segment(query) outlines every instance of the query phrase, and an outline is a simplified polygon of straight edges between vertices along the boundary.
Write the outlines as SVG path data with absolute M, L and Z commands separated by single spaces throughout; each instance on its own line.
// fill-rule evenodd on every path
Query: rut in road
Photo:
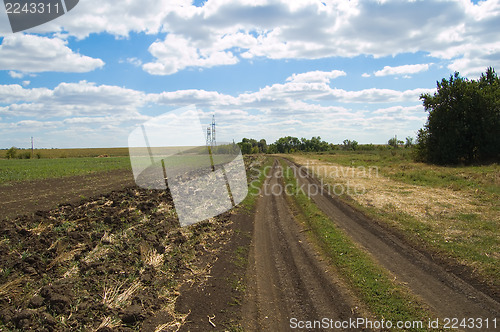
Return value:
M 327 191 L 311 190 L 309 195 L 315 203 L 336 225 L 342 229 L 356 242 L 366 249 L 379 264 L 389 270 L 399 282 L 405 283 L 413 293 L 417 295 L 433 309 L 437 315 L 443 318 L 487 318 L 491 319 L 500 317 L 500 305 L 497 300 L 480 291 L 454 274 L 446 270 L 396 236 L 331 195 Z M 287 160 L 288 164 L 293 169 L 298 180 L 299 186 L 321 188 L 321 182 L 309 175 L 305 167 L 300 167 Z
M 254 223 L 254 231 L 249 258 L 247 298 L 243 305 L 243 322 L 245 331 L 290 331 L 290 319 L 295 318 L 300 321 L 327 318 L 338 320 L 347 320 L 351 318 L 366 316 L 361 314 L 361 307 L 340 280 L 333 274 L 308 242 L 301 228 L 294 217 L 283 193 L 279 194 L 281 172 L 276 159 L 270 175 L 263 185 L 262 194 L 257 203 Z M 275 193 L 270 193 L 274 187 Z

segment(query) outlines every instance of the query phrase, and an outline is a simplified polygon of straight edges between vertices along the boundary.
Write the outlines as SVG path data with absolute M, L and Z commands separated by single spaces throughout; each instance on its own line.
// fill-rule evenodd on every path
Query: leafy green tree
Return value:
M 388 140 L 388 145 L 394 148 L 400 148 L 398 147 L 405 142 L 402 141 L 397 139 L 397 137 L 394 137 Z
M 17 148 L 13 147 L 11 147 L 11 148 L 7 150 L 6 154 L 6 158 L 9 159 L 14 159 L 16 156 L 17 152 Z
M 397 140 L 395 137 L 392 137 L 392 138 L 388 140 L 388 145 L 394 148 L 397 148 L 398 147 Z
M 409 136 L 407 138 L 406 136 L 405 148 L 411 148 L 414 144 L 414 138 Z
M 252 151 L 252 147 L 251 143 L 247 142 L 241 142 L 237 144 L 240 146 L 240 147 L 242 154 L 250 154 Z
M 350 150 L 354 151 L 357 150 L 358 146 L 358 142 L 354 140 L 353 141 L 346 139 L 343 142 L 342 150 Z
M 258 144 L 259 152 L 263 153 L 267 153 L 268 148 L 267 143 L 265 139 L 260 139 L 262 140 L 259 140 Z
M 421 95 L 424 107 L 429 113 L 428 119 L 423 129 L 419 130 L 417 139 L 416 156 L 418 160 L 441 164 L 450 164 L 493 161 L 500 158 L 500 139 L 498 134 L 500 130 L 500 80 L 491 66 L 477 81 L 464 78 L 456 72 L 447 79 L 443 78 L 441 82 L 437 82 L 437 91 L 432 97 L 429 93 Z

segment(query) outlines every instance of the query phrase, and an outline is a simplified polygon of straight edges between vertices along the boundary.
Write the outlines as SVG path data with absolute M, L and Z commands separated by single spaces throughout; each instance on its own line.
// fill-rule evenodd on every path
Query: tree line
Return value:
M 310 139 L 287 136 L 280 138 L 273 143 L 268 145 L 265 139 L 261 139 L 258 141 L 255 139 L 244 138 L 238 144 L 243 154 L 249 154 L 268 153 L 272 154 L 277 153 L 314 152 L 323 152 L 339 150 L 348 151 L 367 151 L 400 148 L 400 147 L 409 148 L 413 146 L 413 137 L 406 137 L 406 143 L 393 138 L 389 139 L 388 145 L 360 144 L 355 140 L 346 139 L 340 144 L 334 144 L 322 140 L 320 136 L 314 137 Z

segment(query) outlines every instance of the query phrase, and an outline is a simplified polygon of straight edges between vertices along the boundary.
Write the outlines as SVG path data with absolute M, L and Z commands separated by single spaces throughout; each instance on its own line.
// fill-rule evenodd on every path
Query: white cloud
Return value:
M 346 72 L 337 70 L 333 70 L 329 72 L 321 71 L 314 71 L 303 73 L 298 74 L 294 74 L 286 79 L 287 82 L 298 83 L 323 83 L 328 84 L 331 80 L 341 76 L 346 76 Z
M 24 89 L 21 85 L 15 84 L 10 85 L 0 85 L 0 104 L 9 104 L 14 103 L 20 101 L 26 101 L 28 102 L 37 100 L 43 97 L 51 94 L 51 90 L 46 88 L 42 88 Z
M 99 85 L 84 81 L 77 83 L 61 83 L 53 89 L 24 88 L 19 85 L 0 85 L 0 106 L 0 115 L 3 119 L 1 137 L 16 132 L 26 132 L 39 137 L 45 146 L 89 146 L 125 146 L 128 133 L 133 127 L 152 118 L 142 113 L 151 108 L 160 112 L 185 105 L 194 104 L 205 110 L 204 120 L 207 124 L 213 111 L 217 114 L 220 139 L 228 141 L 245 137 L 266 138 L 271 141 L 283 135 L 310 136 L 321 135 L 324 140 L 339 141 L 345 138 L 354 138 L 361 141 L 373 142 L 374 133 L 383 137 L 393 135 L 395 130 L 410 134 L 422 125 L 426 115 L 421 106 L 394 106 L 393 103 L 416 105 L 420 102 L 418 98 L 421 93 L 434 91 L 426 89 L 416 89 L 401 91 L 386 89 L 366 89 L 355 91 L 332 88 L 327 83 L 296 83 L 292 80 L 281 84 L 274 84 L 255 91 L 232 96 L 218 92 L 192 89 L 150 94 L 117 86 Z M 361 109 L 373 104 L 375 110 Z M 386 104 L 388 107 L 376 108 L 379 104 Z
M 147 96 L 142 92 L 115 86 L 101 85 L 82 81 L 78 83 L 61 83 L 53 89 L 39 88 L 27 89 L 17 85 L 0 85 L 0 104 L 6 104 L 0 110 L 0 114 L 12 117 L 48 118 L 59 117 L 65 117 L 88 116 L 92 115 L 99 116 L 115 115 L 128 116 L 132 114 L 137 114 L 139 108 L 147 103 Z
M 489 43 L 497 38 L 494 32 L 500 30 L 500 10 L 493 0 L 482 2 L 475 6 L 466 1 L 418 1 L 412 2 L 390 1 L 379 2 L 373 1 L 346 2 L 338 1 L 304 1 L 299 3 L 283 1 L 236 2 L 223 0 L 210 0 L 202 8 L 186 7 L 179 9 L 173 8 L 164 21 L 166 31 L 175 36 L 152 45 L 151 54 L 159 59 L 144 67 L 146 71 L 167 74 L 189 67 L 209 67 L 214 65 L 233 64 L 240 58 L 252 59 L 258 57 L 277 59 L 315 59 L 329 57 L 351 57 L 364 54 L 379 57 L 402 53 L 425 52 L 443 59 L 463 59 L 462 63 L 455 61 L 452 65 L 465 71 L 476 72 L 477 68 L 497 64 L 499 60 L 491 56 L 500 53 L 500 45 Z M 398 69 L 403 74 L 409 74 L 424 70 L 424 67 L 407 67 Z M 212 54 L 218 54 L 218 61 L 202 61 Z M 175 50 L 175 45 L 184 52 L 165 52 L 162 47 Z M 187 60 L 175 60 L 180 55 L 187 56 Z M 476 55 L 471 54 L 467 49 L 476 50 Z M 478 66 L 471 62 L 479 62 Z
M 143 65 L 143 69 L 149 73 L 155 75 L 168 75 L 189 67 L 202 67 L 207 68 L 220 65 L 229 65 L 236 64 L 239 60 L 229 51 L 223 51 L 206 49 L 202 49 L 196 46 L 193 42 L 172 34 L 169 34 L 164 41 L 158 41 L 152 44 L 149 48 L 150 53 L 156 58 L 156 62 L 147 63 Z
M 22 78 L 26 75 L 25 74 L 14 71 L 9 71 L 8 74 L 13 78 Z
M 389 66 L 386 66 L 381 70 L 374 72 L 375 77 L 376 76 L 400 75 L 410 74 L 413 74 L 425 71 L 429 70 L 428 69 L 430 64 L 415 64 L 413 65 L 405 65 L 393 67 Z
M 133 65 L 134 66 L 138 67 L 142 66 L 142 60 L 139 59 L 135 57 L 131 57 L 133 58 L 128 58 L 127 57 L 126 62 Z
M 166 75 L 191 67 L 207 68 L 214 66 L 235 64 L 242 58 L 252 59 L 258 57 L 277 59 L 315 59 L 329 57 L 351 57 L 361 55 L 380 57 L 403 53 L 424 52 L 432 56 L 452 61 L 449 68 L 458 68 L 463 72 L 474 74 L 490 65 L 499 67 L 500 44 L 496 43 L 500 26 L 500 3 L 496 0 L 481 1 L 475 5 L 466 0 L 444 1 L 439 0 L 402 2 L 398 0 L 376 1 L 341 1 L 337 0 L 299 1 L 273 0 L 248 1 L 210 0 L 201 7 L 195 7 L 190 0 L 160 0 L 126 1 L 118 5 L 95 0 L 80 1 L 76 8 L 60 18 L 30 30 L 34 32 L 58 31 L 62 35 L 69 35 L 84 38 L 91 34 L 106 32 L 119 37 L 127 37 L 132 32 L 157 33 L 161 31 L 167 33 L 166 39 L 151 44 L 150 51 L 155 60 L 144 65 L 144 70 L 153 74 Z
M 0 47 L 0 70 L 9 70 L 11 77 L 18 78 L 22 78 L 25 73 L 53 71 L 58 72 L 88 72 L 104 66 L 104 62 L 100 59 L 96 59 L 76 53 L 66 46 L 66 42 L 58 38 L 51 38 L 32 35 L 18 34 L 12 34 L 5 37 Z

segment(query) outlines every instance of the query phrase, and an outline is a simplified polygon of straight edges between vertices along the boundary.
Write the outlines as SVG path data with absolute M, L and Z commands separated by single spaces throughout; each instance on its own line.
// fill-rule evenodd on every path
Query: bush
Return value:
M 11 148 L 7 150 L 6 154 L 6 158 L 9 159 L 14 159 L 16 156 L 17 152 L 17 148 L 13 147 L 11 147 Z
M 353 141 L 346 139 L 343 142 L 342 149 L 346 151 L 356 151 L 358 147 L 358 142 L 354 140 Z
M 31 152 L 29 151 L 26 151 L 22 152 L 22 153 L 18 155 L 18 159 L 31 159 Z
M 367 144 L 359 145 L 358 148 L 359 150 L 364 151 L 374 151 L 376 148 L 373 144 L 369 143 L 371 144 Z

